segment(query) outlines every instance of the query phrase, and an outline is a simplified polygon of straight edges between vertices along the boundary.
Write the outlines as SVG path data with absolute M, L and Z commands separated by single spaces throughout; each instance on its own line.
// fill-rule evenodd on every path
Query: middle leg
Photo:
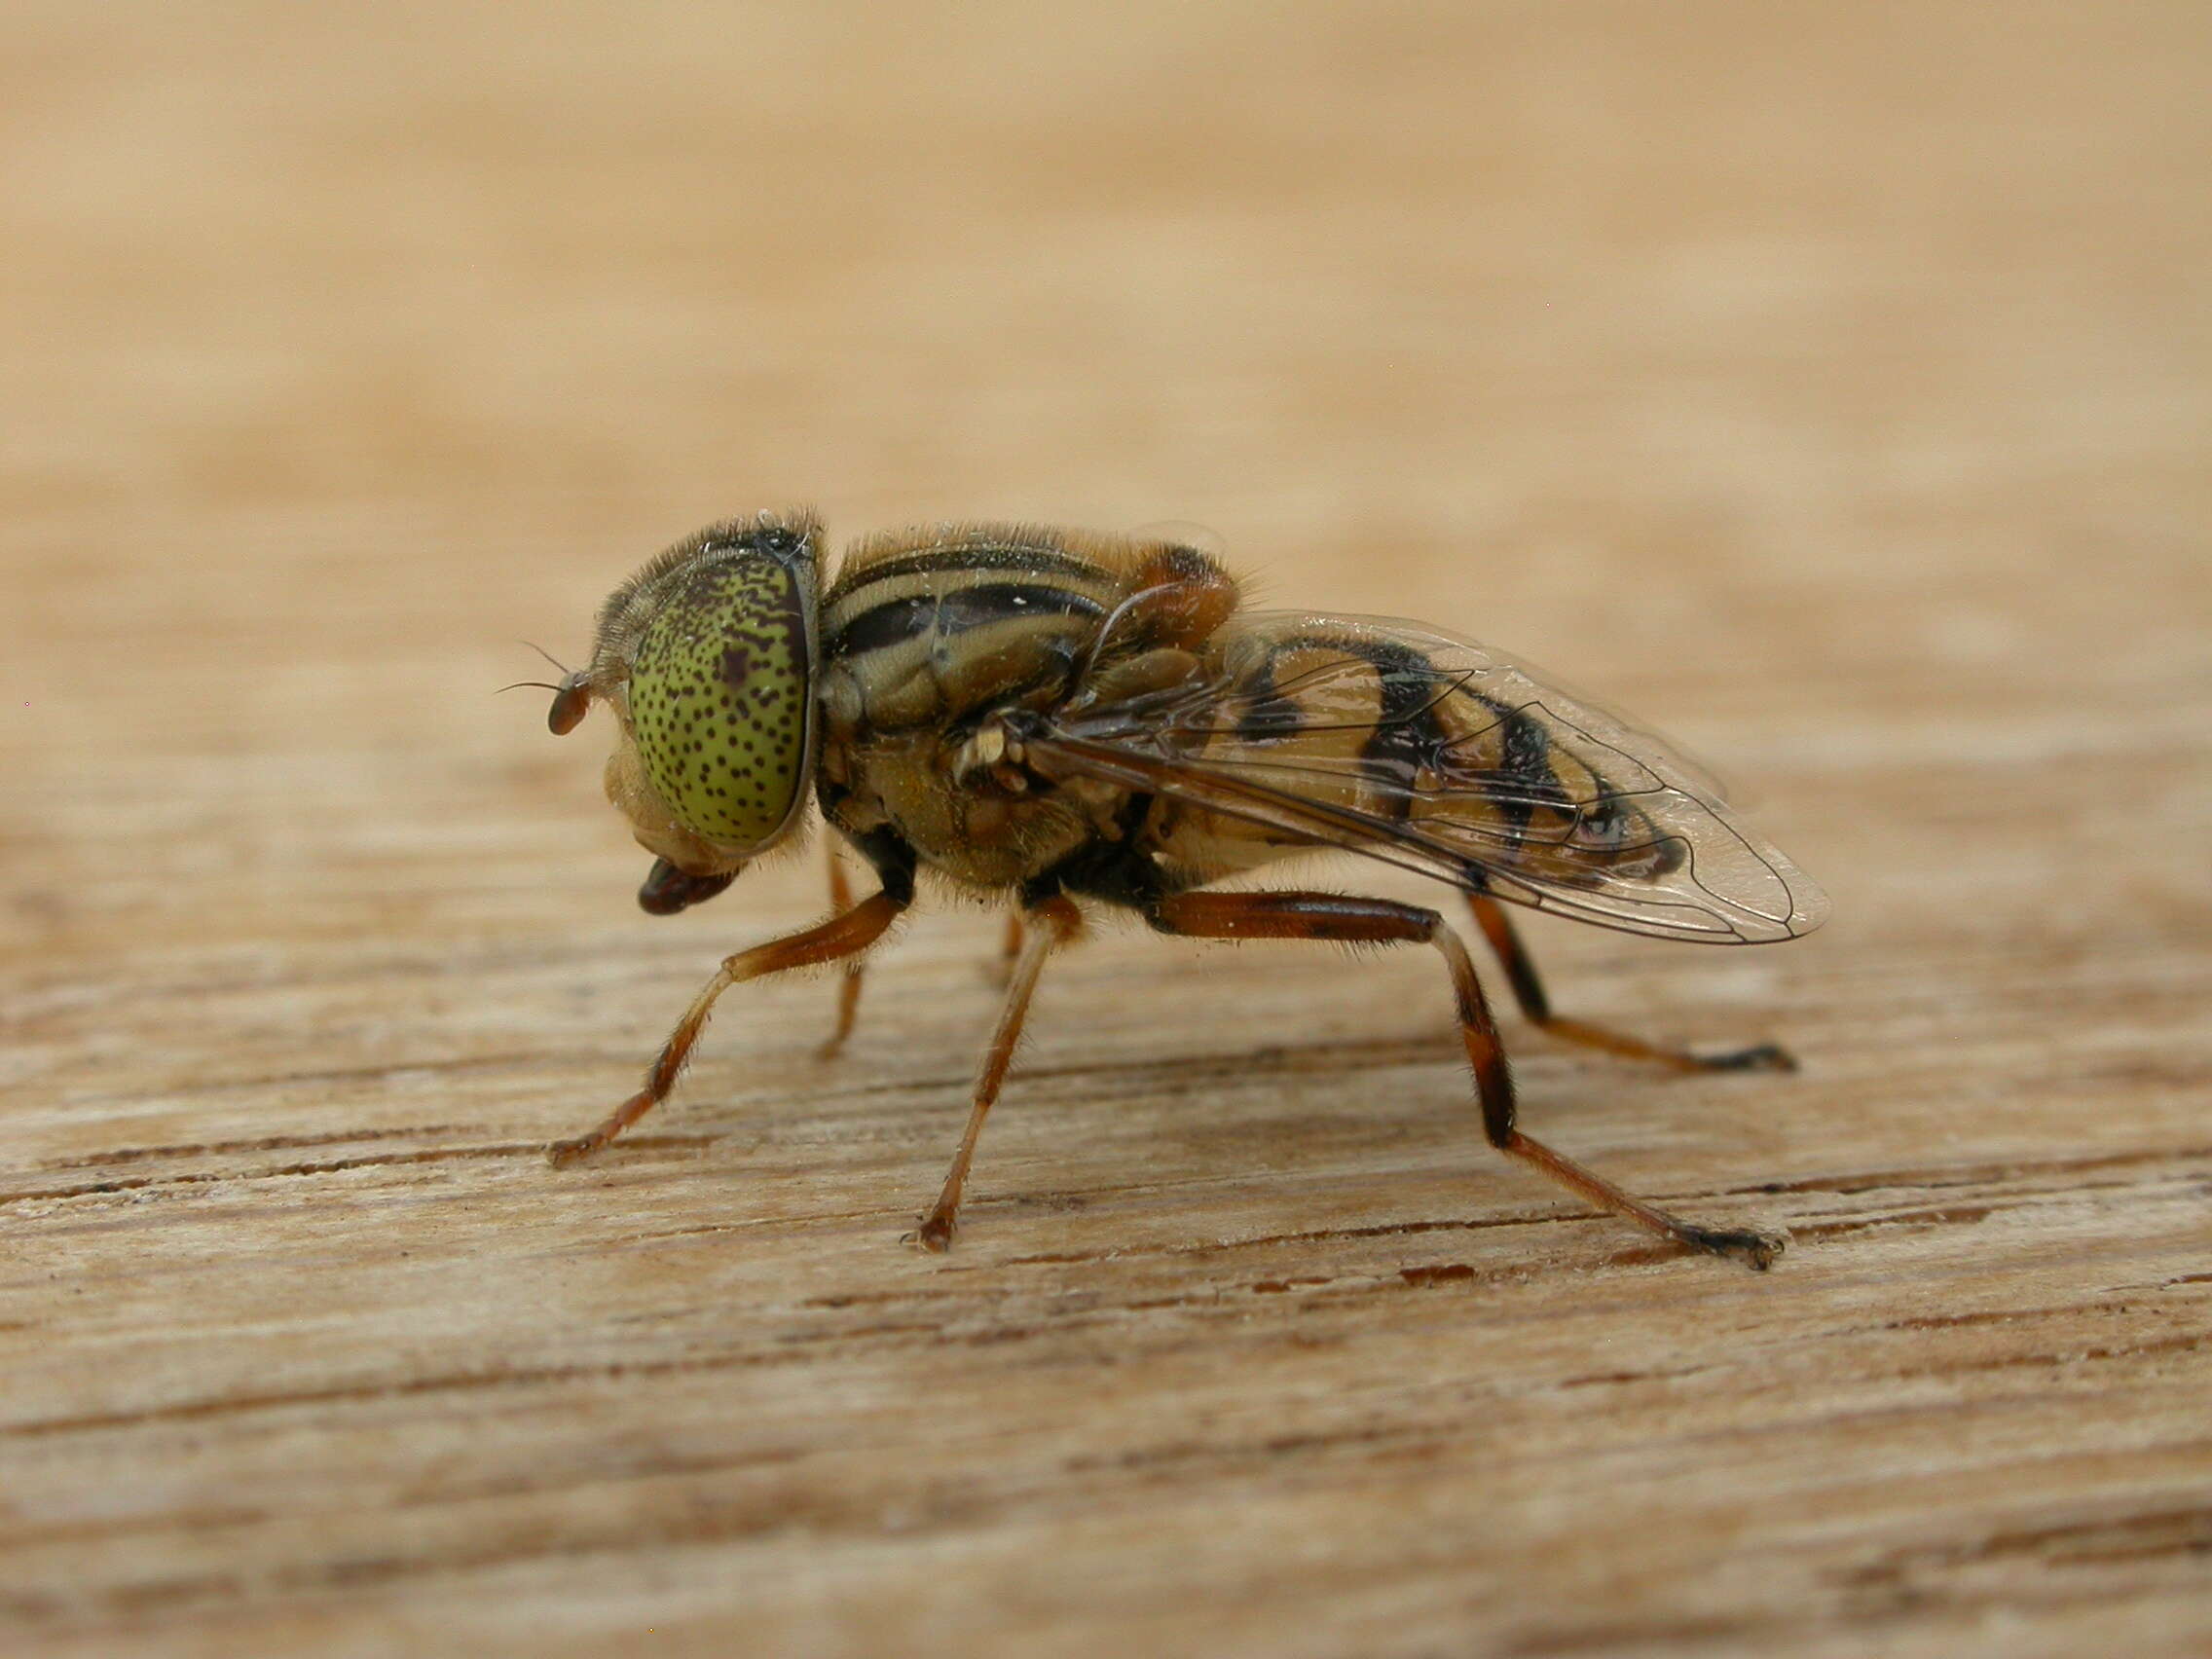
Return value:
M 1083 916 L 1073 902 L 1057 895 L 1027 909 L 1028 926 L 1010 974 L 999 1021 L 985 1050 L 976 1085 L 970 1118 L 937 1201 L 923 1219 L 913 1239 L 933 1253 L 946 1250 L 955 1232 L 965 1185 L 983 1123 L 1001 1088 L 1021 1033 L 1031 996 L 1046 960 L 1053 950 L 1075 939 L 1081 932 Z
M 1022 949 L 1025 936 L 1021 909 L 1010 909 L 1002 935 L 1001 944 L 996 955 L 982 966 L 985 979 L 1003 992 L 1010 982 Z

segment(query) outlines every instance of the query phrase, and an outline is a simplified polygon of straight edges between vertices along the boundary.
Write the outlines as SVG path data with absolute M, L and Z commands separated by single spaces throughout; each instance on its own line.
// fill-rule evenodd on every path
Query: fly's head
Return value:
M 608 796 L 628 817 L 637 840 L 659 860 L 638 897 L 648 912 L 673 913 L 721 891 L 746 865 L 786 838 L 802 820 L 817 754 L 812 681 L 818 650 L 818 523 L 811 514 L 763 515 L 708 527 L 658 555 L 611 594 L 600 610 L 591 666 L 563 677 L 547 719 L 556 734 L 573 729 L 595 700 L 608 705 L 620 723 L 617 743 L 605 770 Z

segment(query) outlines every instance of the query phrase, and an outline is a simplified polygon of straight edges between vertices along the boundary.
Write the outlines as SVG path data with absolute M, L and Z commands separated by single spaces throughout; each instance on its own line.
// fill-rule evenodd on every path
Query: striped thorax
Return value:
M 851 836 L 890 830 L 916 850 L 924 864 L 967 885 L 987 890 L 1019 887 L 1102 838 L 1124 839 L 1126 791 L 1079 779 L 1050 787 L 974 746 L 1005 712 L 1061 708 L 1137 656 L 1191 642 L 1234 608 L 1235 584 L 1205 555 L 1178 544 L 1016 526 L 966 526 L 870 538 L 851 551 L 823 607 L 824 654 L 820 699 L 825 736 L 819 793 L 830 820 Z M 1204 615 L 1162 615 L 1143 598 L 1171 592 L 1202 595 Z

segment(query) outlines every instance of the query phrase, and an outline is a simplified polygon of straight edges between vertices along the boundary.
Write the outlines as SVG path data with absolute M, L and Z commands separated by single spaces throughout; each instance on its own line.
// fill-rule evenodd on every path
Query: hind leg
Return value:
M 1651 1042 L 1553 1013 L 1542 981 L 1504 906 L 1493 898 L 1475 893 L 1468 901 L 1473 916 L 1504 971 L 1521 1011 L 1530 1021 L 1552 1036 L 1630 1059 L 1655 1062 L 1682 1072 L 1751 1070 L 1795 1071 L 1797 1062 L 1785 1049 L 1770 1043 L 1707 1055 Z
M 1382 900 L 1293 892 L 1188 893 L 1159 900 L 1149 913 L 1154 927 L 1171 934 L 1225 940 L 1294 939 L 1368 943 L 1421 942 L 1434 946 L 1445 959 L 1490 1144 L 1590 1202 L 1657 1235 L 1706 1253 L 1736 1258 L 1763 1271 L 1785 1245 L 1780 1237 L 1750 1231 L 1718 1229 L 1681 1220 L 1639 1198 L 1519 1130 L 1514 1084 L 1496 1027 L 1464 944 L 1434 910 Z

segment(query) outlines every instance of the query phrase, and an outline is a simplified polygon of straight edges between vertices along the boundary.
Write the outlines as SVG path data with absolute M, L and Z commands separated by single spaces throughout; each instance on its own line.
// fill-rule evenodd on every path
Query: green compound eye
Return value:
M 682 576 L 640 638 L 629 681 L 630 717 L 639 755 L 652 783 L 682 824 L 709 841 L 740 851 L 758 847 L 787 826 L 808 782 L 811 598 L 802 571 L 757 547 L 706 548 L 697 566 Z

